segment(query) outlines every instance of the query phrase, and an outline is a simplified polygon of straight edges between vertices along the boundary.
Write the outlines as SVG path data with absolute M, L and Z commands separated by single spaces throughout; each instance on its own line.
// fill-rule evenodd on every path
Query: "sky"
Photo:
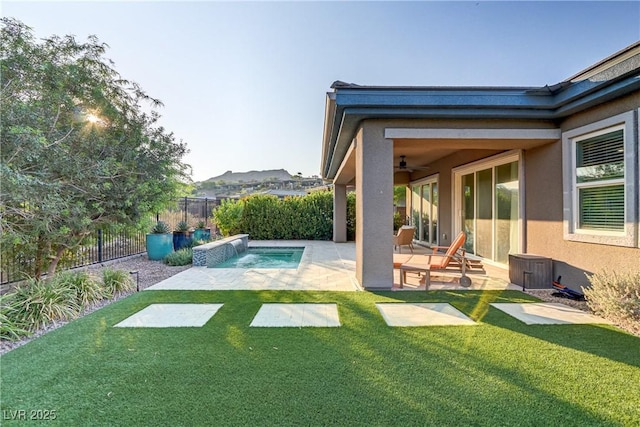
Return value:
M 557 84 L 640 39 L 640 2 L 592 1 L 489 2 L 485 1 L 345 2 L 134 1 L 1 1 L 1 16 L 16 18 L 34 29 L 36 37 L 73 34 L 80 41 L 93 34 L 110 46 L 105 56 L 115 62 L 115 69 L 125 78 L 136 82 L 151 96 L 163 101 L 161 124 L 187 145 L 190 151 L 184 160 L 192 167 L 194 181 L 202 181 L 230 170 L 236 172 L 284 168 L 291 174 L 320 175 L 321 152 L 326 94 L 335 80 L 366 85 L 435 86 L 537 86 Z

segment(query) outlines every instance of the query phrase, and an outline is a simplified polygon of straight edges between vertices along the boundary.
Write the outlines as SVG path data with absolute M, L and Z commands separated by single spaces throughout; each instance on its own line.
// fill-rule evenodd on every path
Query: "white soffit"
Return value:
M 348 184 L 354 180 L 355 176 L 355 138 L 351 144 L 345 155 L 341 164 L 336 173 L 334 180 L 333 179 L 334 184 Z
M 453 129 L 431 128 L 385 128 L 384 137 L 388 139 L 486 139 L 490 140 L 507 139 L 511 140 L 515 139 L 532 140 L 559 140 L 561 137 L 561 129 Z

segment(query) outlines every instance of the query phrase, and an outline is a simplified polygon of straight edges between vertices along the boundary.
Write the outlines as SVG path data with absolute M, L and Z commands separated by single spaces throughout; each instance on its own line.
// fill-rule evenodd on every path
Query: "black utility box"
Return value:
M 509 276 L 511 283 L 521 286 L 528 289 L 547 289 L 552 287 L 552 259 L 542 256 L 526 254 L 518 254 L 516 255 L 509 255 Z

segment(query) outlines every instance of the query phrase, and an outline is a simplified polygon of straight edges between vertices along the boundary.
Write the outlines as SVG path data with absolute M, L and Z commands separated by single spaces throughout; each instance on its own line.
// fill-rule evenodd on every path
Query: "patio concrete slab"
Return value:
M 490 303 L 490 305 L 504 312 L 528 325 L 541 324 L 612 324 L 610 321 L 568 306 L 560 303 Z
M 298 269 L 253 269 L 193 267 L 175 275 L 146 289 L 148 290 L 299 290 L 322 291 L 352 291 L 361 290 L 355 278 L 355 246 L 354 242 L 344 243 L 337 243 L 326 241 L 250 241 L 250 247 L 280 247 L 303 246 L 305 247 Z
M 250 327 L 337 327 L 341 326 L 338 314 L 337 304 L 331 303 L 269 303 L 263 304 L 251 323 Z
M 441 326 L 466 325 L 476 325 L 476 323 L 464 314 L 447 303 L 377 303 L 376 305 L 388 326 L 399 327 Z
M 249 241 L 249 247 L 305 247 L 298 269 L 258 269 L 193 267 L 156 284 L 145 290 L 286 290 L 331 291 L 357 291 L 362 290 L 355 277 L 355 242 L 339 243 L 327 241 L 278 240 L 274 241 Z M 485 272 L 470 272 L 468 276 L 472 279 L 472 286 L 468 288 L 459 284 L 460 272 L 434 272 L 431 276 L 430 290 L 487 290 L 522 289 L 517 286 L 509 283 L 507 270 L 486 265 Z M 425 286 L 420 281 L 420 277 L 414 274 L 409 274 L 403 290 L 424 290 Z M 399 290 L 399 270 L 395 269 L 394 276 L 393 290 Z M 415 254 L 426 253 L 427 248 L 415 247 Z
M 201 327 L 218 311 L 223 304 L 152 304 L 143 309 L 117 324 L 113 327 L 165 328 L 174 327 Z
M 471 272 L 466 275 L 471 279 L 471 286 L 467 287 L 460 285 L 460 281 L 461 273 L 456 271 L 440 271 L 431 273 L 430 284 L 429 291 L 446 290 L 521 290 L 521 287 L 510 283 L 508 279 L 504 277 L 504 272 L 497 268 L 488 267 L 486 273 L 478 272 Z M 394 269 L 394 290 L 405 291 L 425 290 L 425 285 L 423 279 L 416 274 L 409 273 L 403 289 L 399 288 L 400 278 L 399 270 Z

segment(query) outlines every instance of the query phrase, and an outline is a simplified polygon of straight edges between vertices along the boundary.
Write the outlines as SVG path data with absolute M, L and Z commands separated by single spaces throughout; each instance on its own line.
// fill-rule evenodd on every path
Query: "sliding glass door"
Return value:
M 438 187 L 437 178 L 431 178 L 431 179 L 417 183 L 411 185 L 411 222 L 416 228 L 415 240 L 428 245 L 437 245 L 438 229 Z
M 495 228 L 496 244 L 495 251 L 496 261 L 504 264 L 508 263 L 508 257 L 509 253 L 513 253 L 520 252 L 519 242 L 520 228 L 519 216 L 520 194 L 518 174 L 518 161 L 498 166 L 495 169 L 495 184 L 496 198 L 495 196 L 496 223 Z
M 509 253 L 520 253 L 520 203 L 519 156 L 514 154 L 460 168 L 454 171 L 455 189 L 455 211 L 459 216 L 456 222 L 456 229 L 465 231 L 467 238 L 464 246 L 468 252 L 501 264 L 507 264 Z

